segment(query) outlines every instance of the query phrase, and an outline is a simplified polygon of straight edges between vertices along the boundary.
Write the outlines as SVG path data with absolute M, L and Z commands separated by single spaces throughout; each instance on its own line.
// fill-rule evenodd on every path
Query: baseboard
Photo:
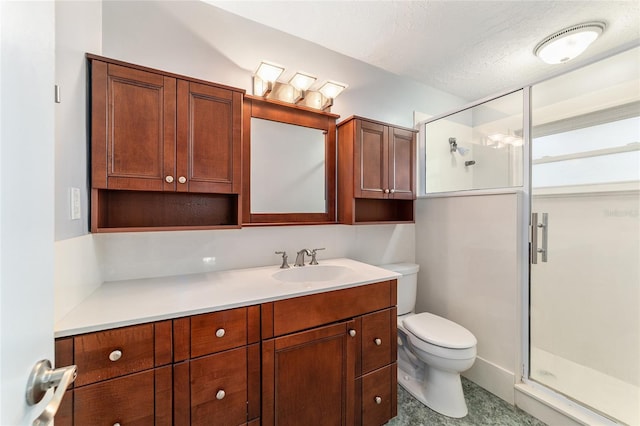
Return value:
M 465 377 L 493 394 L 511 404 L 515 404 L 514 394 L 515 374 L 507 370 L 480 357 L 477 357 L 472 368 L 461 374 Z

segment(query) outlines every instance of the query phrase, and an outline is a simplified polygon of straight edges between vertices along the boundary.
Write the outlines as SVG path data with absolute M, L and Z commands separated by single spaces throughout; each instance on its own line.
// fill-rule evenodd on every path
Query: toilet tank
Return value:
M 408 313 L 413 312 L 415 307 L 417 287 L 417 274 L 419 269 L 419 265 L 411 263 L 398 263 L 394 264 L 390 264 L 380 265 L 379 267 L 401 274 L 402 276 L 398 278 L 397 291 L 397 315 L 402 315 Z

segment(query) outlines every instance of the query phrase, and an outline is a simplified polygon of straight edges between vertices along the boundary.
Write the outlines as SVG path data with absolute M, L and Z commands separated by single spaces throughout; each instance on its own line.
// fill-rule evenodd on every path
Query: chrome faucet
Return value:
M 311 250 L 307 249 L 303 249 L 297 252 L 296 262 L 295 260 L 294 266 L 298 267 L 301 266 L 305 266 L 305 262 L 304 257 L 306 253 L 307 256 L 311 256 L 311 260 L 309 265 L 318 265 L 316 257 L 316 252 L 320 250 L 324 250 L 326 248 L 318 248 Z
M 308 249 L 303 249 L 297 252 L 297 256 L 294 265 L 295 267 L 305 266 L 305 264 L 304 255 L 307 254 L 307 256 L 312 256 L 312 252 Z

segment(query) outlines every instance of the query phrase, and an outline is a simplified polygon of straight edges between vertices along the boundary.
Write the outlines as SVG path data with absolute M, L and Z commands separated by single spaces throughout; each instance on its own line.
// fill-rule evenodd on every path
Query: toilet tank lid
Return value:
M 419 272 L 419 265 L 412 263 L 395 263 L 389 264 L 379 265 L 379 267 L 385 269 L 405 275 L 413 274 Z
M 403 323 L 404 327 L 416 337 L 430 344 L 447 348 L 458 349 L 470 348 L 476 345 L 477 341 L 474 335 L 464 327 L 454 322 L 430 313 L 420 313 L 404 319 Z

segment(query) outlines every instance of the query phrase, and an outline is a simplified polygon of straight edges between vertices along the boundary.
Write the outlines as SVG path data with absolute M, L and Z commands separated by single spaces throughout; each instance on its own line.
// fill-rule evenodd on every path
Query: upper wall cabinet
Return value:
M 244 91 L 91 55 L 87 55 L 91 64 L 92 232 L 150 229 L 240 227 L 240 219 L 242 108 Z
M 362 223 L 395 222 L 414 222 L 415 173 L 416 131 L 355 116 L 349 118 L 338 125 L 338 187 L 340 188 L 338 200 L 338 217 L 340 222 L 350 224 Z

